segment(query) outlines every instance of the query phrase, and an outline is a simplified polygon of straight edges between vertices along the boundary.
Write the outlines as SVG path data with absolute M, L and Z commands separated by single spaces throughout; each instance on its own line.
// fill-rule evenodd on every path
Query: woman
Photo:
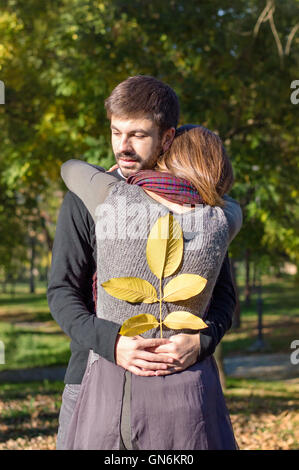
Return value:
M 232 168 L 220 138 L 203 127 L 196 127 L 176 137 L 170 149 L 161 157 L 154 171 L 148 170 L 141 171 L 124 182 L 95 169 L 92 165 L 76 160 L 71 160 L 62 166 L 62 176 L 68 188 L 79 196 L 85 204 L 96 222 L 98 291 L 97 316 L 122 325 L 130 318 L 145 313 L 159 319 L 159 306 L 156 301 L 127 301 L 107 288 L 112 279 L 136 277 L 147 282 L 158 292 L 179 275 L 191 273 L 206 280 L 204 289 L 186 298 L 160 302 L 160 314 L 163 321 L 173 312 L 187 312 L 197 317 L 203 317 L 208 304 L 228 246 L 241 228 L 242 216 L 239 205 L 227 195 L 233 183 Z M 67 449 L 153 449 L 158 450 L 233 449 L 237 448 L 220 384 L 217 368 L 213 357 L 209 357 L 181 372 L 155 377 L 144 377 L 133 374 L 107 361 L 91 351 L 70 427 L 67 443 Z M 183 249 L 181 261 L 175 272 L 168 273 L 167 279 L 159 279 L 150 265 L 147 253 L 149 234 L 157 221 L 170 213 L 183 230 Z M 142 333 L 142 337 L 167 337 L 184 332 L 190 333 L 190 329 L 173 329 L 161 323 Z M 162 253 L 156 253 L 157 260 Z

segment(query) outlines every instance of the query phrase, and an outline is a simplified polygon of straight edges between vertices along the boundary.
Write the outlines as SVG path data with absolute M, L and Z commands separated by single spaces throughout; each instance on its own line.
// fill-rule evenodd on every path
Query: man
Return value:
M 51 312 L 54 318 L 71 340 L 71 356 L 65 378 L 65 386 L 59 420 L 59 429 L 56 449 L 63 448 L 63 442 L 76 403 L 90 348 L 106 359 L 137 375 L 149 376 L 154 375 L 164 375 L 183 370 L 214 352 L 216 346 L 224 334 L 230 327 L 235 304 L 235 298 L 231 277 L 228 257 L 226 257 L 214 290 L 206 322 L 210 327 L 197 335 L 176 335 L 168 339 L 158 338 L 151 339 L 125 337 L 118 334 L 120 325 L 94 316 L 94 305 L 92 297 L 92 278 L 96 268 L 96 250 L 94 222 L 83 203 L 75 194 L 67 192 L 59 214 L 53 250 L 52 263 L 48 289 L 48 300 Z M 179 104 L 176 94 L 169 86 L 152 77 L 144 76 L 134 76 L 124 81 L 115 88 L 105 103 L 107 115 L 111 122 L 112 145 L 118 168 L 111 173 L 120 179 L 124 179 L 140 170 L 153 168 L 159 156 L 169 148 L 175 136 L 179 115 Z

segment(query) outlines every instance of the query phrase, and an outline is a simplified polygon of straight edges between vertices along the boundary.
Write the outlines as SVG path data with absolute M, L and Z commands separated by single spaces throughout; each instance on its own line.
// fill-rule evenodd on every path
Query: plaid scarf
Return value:
M 141 170 L 127 179 L 127 184 L 136 184 L 156 193 L 169 201 L 180 204 L 203 204 L 204 202 L 201 196 L 192 183 L 185 179 L 173 175 L 169 173 L 150 170 Z
M 162 196 L 169 201 L 180 204 L 190 204 L 193 206 L 196 204 L 205 204 L 201 196 L 194 186 L 187 180 L 173 175 L 169 173 L 155 171 L 153 170 L 142 170 L 126 179 L 127 184 L 136 184 L 156 193 Z M 97 272 L 95 272 L 93 276 L 93 282 L 92 286 L 94 306 L 96 313 L 97 297 Z

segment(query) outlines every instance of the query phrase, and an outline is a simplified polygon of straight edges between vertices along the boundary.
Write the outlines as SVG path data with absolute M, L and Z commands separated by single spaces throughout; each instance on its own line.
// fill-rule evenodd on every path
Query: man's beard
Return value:
M 141 170 L 149 169 L 153 169 L 155 167 L 157 160 L 162 152 L 162 148 L 159 144 L 157 151 L 153 157 L 145 161 L 144 161 L 140 155 L 132 152 L 121 153 L 117 153 L 115 156 L 116 161 L 124 177 L 127 178 Z M 123 163 L 119 161 L 120 159 L 129 160 L 135 162 L 130 169 L 130 166 L 125 167 L 121 164 Z
M 141 159 L 139 155 L 135 153 L 118 153 L 115 155 L 116 161 L 124 177 L 127 178 L 141 169 L 140 164 L 142 160 Z M 121 159 L 128 160 L 132 160 L 136 163 L 132 166 L 132 168 L 123 166 L 123 162 L 119 160 Z

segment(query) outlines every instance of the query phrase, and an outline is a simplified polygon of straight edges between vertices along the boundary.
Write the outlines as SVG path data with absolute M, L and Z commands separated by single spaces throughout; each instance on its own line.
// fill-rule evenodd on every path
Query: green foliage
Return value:
M 290 38 L 298 16 L 298 3 L 294 0 L 287 2 L 272 2 L 276 38 L 269 20 L 261 16 L 267 0 L 240 0 L 207 2 L 171 0 L 167 2 L 134 0 L 127 2 L 120 0 L 53 0 L 46 2 L 35 1 L 7 0 L 0 2 L 0 77 L 6 85 L 6 104 L 0 107 L 0 122 L 2 150 L 0 155 L 1 193 L 12 197 L 22 190 L 26 201 L 32 201 L 37 211 L 35 232 L 43 230 L 38 224 L 41 202 L 44 208 L 54 194 L 49 195 L 49 189 L 62 189 L 59 173 L 61 163 L 70 158 L 81 158 L 108 168 L 113 162 L 109 137 L 109 124 L 106 118 L 103 103 L 115 85 L 130 75 L 149 74 L 164 80 L 176 90 L 181 104 L 181 123 L 200 123 L 218 132 L 224 141 L 233 162 L 236 183 L 231 194 L 241 202 L 244 215 L 244 227 L 231 247 L 231 254 L 240 260 L 249 248 L 253 260 L 270 259 L 274 264 L 288 258 L 299 265 L 298 205 L 298 108 L 290 102 L 290 83 L 298 77 L 298 31 Z M 56 216 L 46 214 L 48 232 L 52 234 Z M 5 218 L 14 220 L 14 214 L 7 211 Z M 9 231 L 13 234 L 17 221 L 13 221 Z

